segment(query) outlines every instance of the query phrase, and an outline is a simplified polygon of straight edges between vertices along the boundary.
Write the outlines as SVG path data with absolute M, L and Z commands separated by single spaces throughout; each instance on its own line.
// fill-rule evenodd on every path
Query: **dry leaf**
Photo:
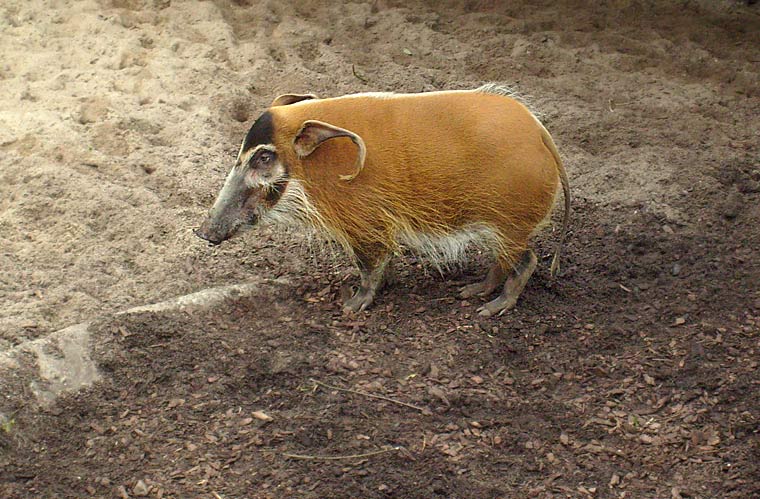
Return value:
M 273 418 L 262 411 L 254 411 L 252 414 L 253 417 L 262 421 L 271 421 L 272 419 Z
M 428 393 L 442 401 L 442 402 L 448 406 L 451 405 L 442 388 L 434 386 L 428 387 Z

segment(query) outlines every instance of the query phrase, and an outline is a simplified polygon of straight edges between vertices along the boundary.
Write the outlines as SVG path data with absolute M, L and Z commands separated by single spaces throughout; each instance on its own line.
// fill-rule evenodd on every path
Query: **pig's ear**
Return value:
M 341 137 L 347 137 L 351 139 L 358 148 L 358 155 L 354 173 L 340 176 L 341 180 L 351 180 L 357 176 L 363 168 L 366 157 L 366 147 L 362 138 L 354 132 L 323 122 L 315 120 L 309 120 L 304 122 L 301 128 L 294 139 L 294 149 L 297 155 L 301 158 L 308 156 L 324 142 L 330 139 Z
M 318 99 L 317 95 L 311 94 L 284 94 L 275 98 L 272 103 L 270 107 L 280 106 L 284 106 L 292 104 L 306 100 Z

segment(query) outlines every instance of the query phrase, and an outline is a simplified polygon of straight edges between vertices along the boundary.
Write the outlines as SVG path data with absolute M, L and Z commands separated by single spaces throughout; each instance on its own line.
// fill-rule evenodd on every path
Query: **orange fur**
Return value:
M 300 101 L 295 104 L 270 108 L 275 126 L 275 145 L 284 162 L 289 165 L 291 178 L 299 181 L 326 229 L 356 253 L 370 260 L 377 260 L 399 249 L 399 240 L 413 234 L 434 238 L 444 238 L 472 227 L 486 227 L 493 232 L 496 246 L 493 250 L 504 268 L 509 269 L 526 248 L 532 232 L 551 211 L 563 169 L 555 150 L 545 143 L 544 129 L 523 104 L 509 97 L 484 90 L 382 95 L 372 94 Z M 358 176 L 349 181 L 339 179 L 354 172 L 358 148 L 347 137 L 325 141 L 309 156 L 300 159 L 293 149 L 294 137 L 306 120 L 316 120 L 349 130 L 363 138 L 367 152 L 364 168 Z

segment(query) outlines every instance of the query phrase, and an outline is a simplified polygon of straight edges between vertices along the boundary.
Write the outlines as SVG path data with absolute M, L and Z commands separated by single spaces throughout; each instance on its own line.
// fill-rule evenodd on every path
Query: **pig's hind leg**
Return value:
M 537 258 L 534 252 L 530 250 L 526 250 L 508 275 L 504 284 L 502 293 L 496 298 L 486 304 L 478 310 L 479 315 L 487 317 L 502 313 L 514 307 L 519 297 L 533 273 L 537 264 Z
M 505 280 L 507 274 L 500 263 L 497 261 L 490 269 L 486 277 L 483 281 L 467 285 L 459 289 L 459 297 L 465 299 L 475 296 L 479 296 L 486 297 L 492 294 Z

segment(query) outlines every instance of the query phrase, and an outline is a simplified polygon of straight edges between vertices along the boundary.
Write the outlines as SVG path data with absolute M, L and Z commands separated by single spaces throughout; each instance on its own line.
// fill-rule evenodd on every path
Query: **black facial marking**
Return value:
M 274 128 L 272 116 L 270 112 L 266 111 L 256 120 L 246 135 L 242 151 L 244 152 L 260 144 L 271 144 L 273 139 L 274 132 Z
M 284 192 L 288 182 L 287 178 L 281 180 L 277 182 L 266 192 L 265 199 L 265 204 L 269 207 L 273 207 L 280 199 Z

